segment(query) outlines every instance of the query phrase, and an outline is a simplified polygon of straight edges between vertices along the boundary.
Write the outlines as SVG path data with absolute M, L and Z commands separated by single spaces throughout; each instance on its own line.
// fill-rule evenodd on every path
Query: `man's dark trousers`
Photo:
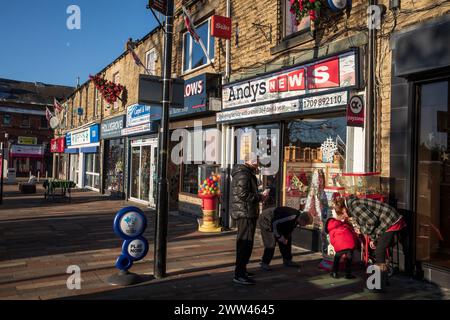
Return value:
M 236 264 L 235 273 L 235 277 L 246 277 L 247 270 L 246 267 L 249 262 L 252 253 L 256 228 L 257 218 L 242 218 L 237 220 L 236 221 L 237 227 Z

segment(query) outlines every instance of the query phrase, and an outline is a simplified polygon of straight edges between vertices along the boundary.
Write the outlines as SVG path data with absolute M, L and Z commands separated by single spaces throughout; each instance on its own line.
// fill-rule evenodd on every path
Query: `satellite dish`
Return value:
M 56 117 L 52 117 L 50 120 L 50 126 L 52 129 L 56 129 L 59 125 L 59 119 Z

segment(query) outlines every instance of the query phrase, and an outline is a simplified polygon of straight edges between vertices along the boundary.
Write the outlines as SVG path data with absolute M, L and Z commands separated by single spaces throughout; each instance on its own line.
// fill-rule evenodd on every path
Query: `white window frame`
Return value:
M 189 50 L 189 57 L 192 57 L 192 50 L 194 41 L 189 33 L 189 31 L 187 31 L 183 33 L 182 38 L 183 45 L 182 52 L 183 59 L 182 60 L 182 66 L 183 74 L 185 74 L 199 69 L 204 67 L 208 65 L 208 63 L 206 63 L 202 65 L 195 68 L 192 68 L 192 59 L 190 59 L 189 64 L 189 68 L 185 70 L 184 68 L 185 66 L 185 59 L 187 58 L 185 55 L 185 45 L 186 41 L 185 40 L 186 35 L 189 35 L 191 38 Z M 198 25 L 195 26 L 196 30 L 197 29 L 201 26 L 206 23 L 208 23 L 208 37 L 206 45 L 205 43 L 204 43 L 209 56 L 210 56 L 210 51 L 211 31 L 210 33 L 211 27 L 211 18 L 209 18 Z M 214 57 L 210 58 L 211 61 L 214 62 Z M 215 41 L 214 44 L 215 46 Z
M 286 22 L 287 18 L 287 14 L 290 14 L 290 8 L 287 3 L 289 1 L 287 0 L 281 0 L 284 2 L 282 7 L 283 7 L 282 17 L 283 31 L 282 29 L 283 38 L 292 37 L 290 36 L 301 34 L 307 32 L 311 30 L 311 22 L 308 28 L 305 28 L 298 31 L 287 34 L 287 24 Z
M 85 168 L 85 176 L 89 175 L 90 176 L 91 176 L 93 180 L 92 181 L 95 185 L 94 180 L 95 182 L 95 177 L 100 177 L 100 166 L 98 169 L 96 166 L 96 159 L 99 158 L 99 166 L 100 164 L 100 154 L 98 153 L 85 153 L 84 156 L 84 167 L 87 168 L 87 163 L 89 155 L 93 155 L 92 171 L 87 171 Z M 95 191 L 99 192 L 99 188 L 96 188 L 90 185 L 87 185 L 87 177 L 85 177 L 84 186 L 86 188 Z
M 146 63 L 145 65 L 148 71 L 149 71 L 151 75 L 156 75 L 156 63 L 158 59 L 156 50 L 154 47 L 146 52 Z M 151 66 L 149 66 L 149 58 L 151 54 L 153 54 L 154 59 L 152 63 L 154 64 Z
M 114 73 L 113 74 L 113 83 L 118 84 L 120 81 L 120 72 L 118 71 Z M 115 101 L 113 105 L 113 110 L 117 110 L 119 108 L 119 104 L 117 100 L 116 99 L 116 103 Z M 119 79 L 116 79 L 117 78 Z

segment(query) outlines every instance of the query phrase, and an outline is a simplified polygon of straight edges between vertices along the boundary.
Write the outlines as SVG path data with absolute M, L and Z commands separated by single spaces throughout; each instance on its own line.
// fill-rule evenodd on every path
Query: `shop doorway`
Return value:
M 417 260 L 441 267 L 450 268 L 450 125 L 449 89 L 450 83 L 450 77 L 437 81 L 422 83 L 417 86 L 416 97 L 418 114 L 417 133 L 416 202 L 416 256 Z
M 281 173 L 280 163 L 281 141 L 281 128 L 280 123 L 268 124 L 235 128 L 235 164 L 243 164 L 250 157 L 256 155 L 260 161 L 261 169 L 257 176 L 258 180 L 258 187 L 261 192 L 267 188 L 269 191 L 269 198 L 262 206 L 262 210 L 279 206 L 280 190 L 279 186 Z
M 156 207 L 157 169 L 158 148 L 157 146 L 158 140 L 154 138 L 152 139 L 145 139 L 135 140 L 131 142 L 130 180 L 130 200 L 147 204 L 151 207 Z

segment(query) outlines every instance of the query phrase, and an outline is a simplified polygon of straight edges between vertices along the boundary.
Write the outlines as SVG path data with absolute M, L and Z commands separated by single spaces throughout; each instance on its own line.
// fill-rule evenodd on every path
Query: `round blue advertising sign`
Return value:
M 328 0 L 329 7 L 334 11 L 337 12 L 342 10 L 346 8 L 346 7 L 350 7 L 352 4 L 352 0 Z
M 122 254 L 126 256 L 132 260 L 133 261 L 138 261 L 144 258 L 148 252 L 149 248 L 148 241 L 143 237 L 141 236 L 134 239 L 129 239 L 124 241 L 122 248 Z
M 143 234 L 146 228 L 147 224 L 147 220 L 143 211 L 138 208 L 133 206 L 129 206 L 121 209 L 116 215 L 113 225 L 114 230 L 116 234 L 120 237 L 125 240 L 137 238 Z

